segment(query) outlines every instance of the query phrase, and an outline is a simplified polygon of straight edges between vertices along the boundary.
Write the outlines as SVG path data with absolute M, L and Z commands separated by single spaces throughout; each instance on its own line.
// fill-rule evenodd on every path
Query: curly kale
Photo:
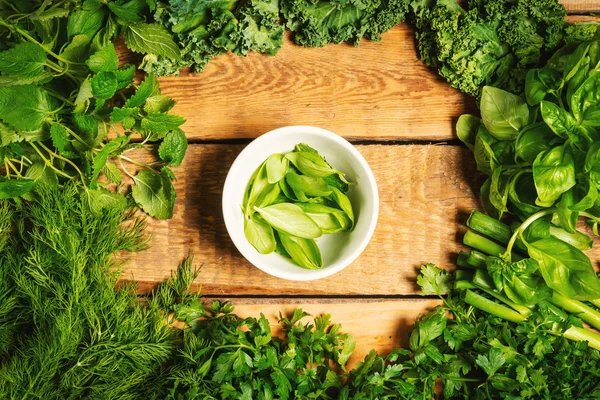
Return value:
M 201 71 L 213 57 L 231 51 L 239 55 L 245 55 L 251 50 L 274 55 L 282 45 L 284 28 L 279 22 L 279 7 L 278 0 L 251 0 L 244 2 L 236 0 L 194 0 L 190 1 L 170 0 L 166 2 L 160 2 L 154 15 L 155 19 L 175 35 L 181 48 L 181 59 L 175 60 L 166 57 L 146 56 L 143 68 L 160 75 L 177 74 L 179 69 L 188 66 L 195 71 Z
M 596 25 L 572 26 L 565 21 L 566 9 L 555 0 L 470 0 L 466 8 L 461 7 L 455 0 L 418 0 L 411 3 L 411 18 L 416 28 L 416 35 L 420 57 L 429 65 L 439 69 L 439 73 L 449 81 L 451 85 L 468 94 L 479 96 L 482 87 L 486 85 L 496 86 L 515 93 L 522 91 L 527 69 L 534 67 L 566 41 L 591 39 L 596 31 Z
M 294 34 L 294 39 L 297 44 L 309 47 L 320 47 L 330 43 L 348 42 L 357 45 L 363 37 L 376 41 L 381 39 L 381 35 L 403 20 L 408 10 L 408 0 L 283 0 L 281 6 L 286 25 Z

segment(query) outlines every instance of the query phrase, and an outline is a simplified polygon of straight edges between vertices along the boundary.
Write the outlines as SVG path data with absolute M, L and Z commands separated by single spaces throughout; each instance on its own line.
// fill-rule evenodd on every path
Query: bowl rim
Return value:
M 336 274 L 350 265 L 361 255 L 371 240 L 377 225 L 379 214 L 379 194 L 375 177 L 369 165 L 362 154 L 349 142 L 338 134 L 322 128 L 304 125 L 292 125 L 274 129 L 259 136 L 250 142 L 238 155 L 229 168 L 222 190 L 222 212 L 227 232 L 237 251 L 249 262 L 255 267 L 272 276 L 290 281 L 308 281 L 320 279 Z M 317 270 L 310 270 L 299 267 L 297 272 L 282 271 L 262 266 L 259 259 L 261 255 L 252 248 L 255 252 L 249 255 L 243 246 L 238 246 L 237 233 L 231 234 L 235 224 L 232 214 L 226 206 L 230 205 L 233 185 L 235 178 L 234 173 L 238 170 L 246 155 L 253 152 L 256 147 L 280 135 L 291 135 L 297 133 L 302 133 L 315 135 L 332 141 L 343 147 L 360 165 L 365 172 L 372 189 L 370 194 L 373 200 L 372 216 L 365 234 L 356 248 L 347 256 L 337 262 L 331 267 L 322 268 Z

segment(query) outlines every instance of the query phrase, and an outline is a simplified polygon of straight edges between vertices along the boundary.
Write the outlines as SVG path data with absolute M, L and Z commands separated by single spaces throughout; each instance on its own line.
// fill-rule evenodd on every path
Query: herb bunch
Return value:
M 133 200 L 150 215 L 159 218 L 171 218 L 175 194 L 171 182 L 174 176 L 169 167 L 180 165 L 188 143 L 179 127 L 186 120 L 169 112 L 176 102 L 160 93 L 157 80 L 150 75 L 139 85 L 135 84 L 135 66 L 120 64 L 113 42 L 122 33 L 129 47 L 137 51 L 149 51 L 146 39 L 138 46 L 134 32 L 138 30 L 162 28 L 142 23 L 146 3 L 137 1 L 104 3 L 88 0 L 84 2 L 3 2 L 0 11 L 0 36 L 4 50 L 0 54 L 0 153 L 3 177 L 0 183 L 0 198 L 24 197 L 37 185 L 60 185 L 73 180 L 81 181 L 94 212 L 106 206 L 124 209 L 123 173 L 133 180 Z M 150 164 L 129 158 L 128 153 L 135 148 L 145 148 L 151 153 L 157 149 L 160 161 Z M 133 166 L 140 171 L 134 176 L 129 169 Z M 149 144 L 159 145 L 150 149 Z
M 350 201 L 346 194 L 349 188 L 348 182 L 342 173 L 334 168 L 314 149 L 303 143 L 295 145 L 294 150 L 285 154 L 272 154 L 254 172 L 247 186 L 242 205 L 244 216 L 244 232 L 247 239 L 260 254 L 268 254 L 275 251 L 303 268 L 318 269 L 322 267 L 322 256 L 315 239 L 327 234 L 351 231 L 355 223 L 354 212 Z

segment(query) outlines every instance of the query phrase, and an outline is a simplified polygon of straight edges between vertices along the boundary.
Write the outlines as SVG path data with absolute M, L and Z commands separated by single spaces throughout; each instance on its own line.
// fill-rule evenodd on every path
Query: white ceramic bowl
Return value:
M 303 281 L 319 279 L 335 274 L 351 264 L 363 251 L 372 237 L 377 222 L 379 207 L 379 198 L 375 178 L 365 159 L 354 146 L 338 135 L 324 129 L 307 126 L 289 126 L 270 131 L 251 142 L 238 156 L 230 168 L 224 184 L 222 207 L 226 228 L 233 242 L 242 255 L 252 264 L 265 272 L 277 277 L 290 280 Z M 323 268 L 315 270 L 301 268 L 277 253 L 262 255 L 248 242 L 244 234 L 244 218 L 241 207 L 245 190 L 252 174 L 271 154 L 290 152 L 297 143 L 305 143 L 314 148 L 335 168 L 346 174 L 346 178 L 352 182 L 348 194 L 356 216 L 356 224 L 353 231 L 334 234 L 328 234 L 316 239 L 322 254 Z

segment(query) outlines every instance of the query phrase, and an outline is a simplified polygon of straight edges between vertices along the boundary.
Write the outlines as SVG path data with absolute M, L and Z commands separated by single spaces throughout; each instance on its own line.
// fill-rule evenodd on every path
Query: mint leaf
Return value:
M 9 75 L 15 77 L 32 78 L 43 73 L 45 64 L 47 59 L 46 55 L 40 46 L 29 42 L 19 44 L 12 48 L 0 53 L 0 72 L 4 75 Z
M 176 103 L 173 99 L 168 96 L 162 95 L 156 95 L 149 97 L 146 101 L 144 105 L 144 111 L 149 114 L 165 113 L 172 109 Z
M 81 63 L 85 61 L 88 57 L 90 41 L 90 37 L 85 34 L 79 34 L 72 38 L 71 42 L 65 47 L 59 55 L 63 58 L 75 63 Z
M 122 108 L 114 107 L 110 119 L 111 124 L 120 123 L 124 121 L 128 118 L 133 117 L 139 115 L 139 108 L 135 107 L 124 107 Z
M 180 129 L 175 129 L 167 135 L 159 147 L 159 155 L 162 160 L 167 161 L 170 166 L 179 166 L 183 160 L 187 149 L 188 143 L 184 132 Z
M 164 134 L 177 128 L 185 122 L 185 120 L 182 116 L 167 114 L 150 114 L 142 119 L 141 124 L 142 128 L 146 131 L 154 133 L 159 135 Z
M 451 277 L 449 272 L 440 268 L 433 264 L 427 264 L 421 266 L 420 274 L 417 278 L 417 284 L 421 287 L 423 295 L 430 295 L 432 294 L 441 295 L 449 292 L 451 288 L 450 283 L 450 279 Z
M 154 94 L 160 93 L 157 80 L 153 74 L 149 74 L 144 81 L 140 85 L 137 89 L 135 94 L 128 99 L 125 104 L 125 107 L 129 107 L 129 108 L 142 106 L 147 99 Z
M 118 57 L 114 46 L 112 42 L 109 43 L 92 55 L 90 57 L 86 62 L 91 71 L 98 73 L 99 72 L 112 72 L 118 69 Z
M 93 162 L 92 169 L 92 175 L 90 183 L 90 187 L 94 190 L 97 186 L 97 179 L 100 173 L 106 164 L 109 157 L 116 154 L 120 151 L 123 146 L 129 142 L 129 136 L 121 136 L 114 139 L 105 145 L 96 155 Z
M 135 67 L 132 65 L 126 65 L 119 69 L 114 72 L 118 82 L 118 90 L 123 89 L 127 87 L 132 84 L 135 77 Z
M 165 28 L 158 24 L 139 23 L 135 25 L 129 26 L 125 33 L 125 42 L 128 48 L 135 52 L 149 54 L 153 54 L 175 60 L 180 60 L 180 50 L 170 34 Z
M 119 4 L 116 2 L 109 2 L 108 5 L 109 9 L 118 17 L 120 23 L 123 25 L 135 24 L 136 23 L 143 22 L 143 16 L 145 12 L 148 7 L 145 0 L 130 0 Z
M 33 131 L 42 127 L 50 114 L 50 103 L 47 92 L 43 89 L 32 85 L 26 85 L 24 86 L 0 87 L 0 119 L 18 130 Z
M 501 350 L 494 347 L 489 350 L 488 356 L 481 355 L 480 353 L 476 360 L 476 364 L 480 366 L 487 374 L 489 376 L 493 375 L 505 364 L 506 360 L 503 355 Z
M 70 14 L 67 23 L 67 34 L 69 39 L 70 39 L 77 35 L 85 35 L 90 39 L 103 27 L 106 14 L 105 10 L 100 2 L 86 1 L 81 9 L 75 11 Z
M 74 112 L 78 113 L 85 112 L 89 104 L 89 100 L 93 97 L 91 82 L 90 78 L 86 78 L 82 83 L 80 87 L 74 103 L 76 107 L 75 108 Z
M 151 216 L 160 219 L 168 219 L 172 217 L 175 198 L 175 191 L 168 175 L 163 169 L 160 174 L 146 170 L 141 170 L 134 178 L 135 185 L 132 188 L 132 195 L 134 199 L 143 210 Z
M 109 163 L 104 167 L 103 172 L 104 174 L 109 181 L 118 185 L 122 183 L 123 177 L 121 170 L 114 164 L 113 163 Z
M 100 72 L 93 76 L 91 80 L 92 94 L 97 98 L 103 100 L 109 99 L 113 97 L 117 89 L 118 83 L 115 74 L 112 72 Z
M 35 181 L 31 180 L 8 180 L 0 183 L 0 199 L 5 199 L 16 198 L 24 195 L 29 192 L 33 189 L 35 185 Z
M 127 201 L 125 197 L 120 194 L 111 192 L 103 188 L 96 189 L 91 189 L 87 190 L 87 201 L 91 211 L 96 215 L 100 215 L 103 209 L 108 208 L 122 210 L 127 207 Z
M 68 145 L 70 144 L 68 138 L 68 134 L 66 130 L 62 125 L 58 124 L 53 124 L 50 130 L 50 134 L 52 142 L 56 150 L 60 153 L 65 153 Z

